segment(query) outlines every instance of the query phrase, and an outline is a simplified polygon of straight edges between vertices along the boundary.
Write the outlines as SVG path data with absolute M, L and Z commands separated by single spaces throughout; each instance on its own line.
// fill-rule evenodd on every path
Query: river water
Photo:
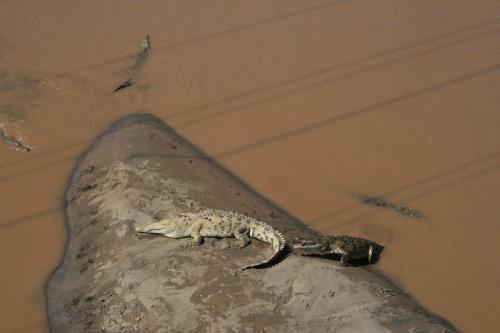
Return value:
M 149 112 L 162 119 L 270 199 L 322 232 L 356 234 L 382 243 L 387 247 L 375 268 L 381 270 L 430 310 L 448 319 L 461 330 L 469 332 L 490 332 L 498 329 L 500 313 L 500 269 L 497 256 L 500 231 L 497 201 L 500 193 L 500 2 L 491 0 L 359 1 L 274 0 L 236 1 L 105 1 L 66 2 L 42 0 L 26 2 L 12 1 L 0 2 L 0 123 L 5 132 L 33 148 L 31 153 L 15 151 L 0 143 L 0 261 L 3 267 L 0 276 L 0 326 L 2 332 L 47 332 L 42 284 L 61 257 L 64 240 L 62 197 L 67 178 L 76 160 L 94 137 L 116 119 L 131 112 Z M 112 95 L 112 90 L 127 78 L 142 39 L 149 33 L 153 47 L 136 85 Z M 423 211 L 424 219 L 405 217 L 392 210 L 362 205 L 355 194 L 370 194 Z

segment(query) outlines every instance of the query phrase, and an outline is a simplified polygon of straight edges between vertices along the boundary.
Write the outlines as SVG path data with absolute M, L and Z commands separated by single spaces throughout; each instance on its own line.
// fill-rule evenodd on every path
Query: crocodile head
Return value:
M 134 227 L 137 232 L 145 233 L 160 234 L 169 237 L 175 238 L 182 237 L 181 232 L 177 224 L 173 223 L 166 223 L 163 221 L 159 221 L 161 222 L 157 222 L 145 225 L 146 226 Z

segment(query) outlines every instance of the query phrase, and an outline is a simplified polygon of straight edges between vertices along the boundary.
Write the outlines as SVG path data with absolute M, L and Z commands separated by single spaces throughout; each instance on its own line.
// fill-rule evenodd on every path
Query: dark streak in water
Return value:
M 362 194 L 355 194 L 358 198 L 363 204 L 378 207 L 391 209 L 397 212 L 402 215 L 414 218 L 420 218 L 425 217 L 423 213 L 416 209 L 392 203 L 381 197 L 377 196 L 368 195 Z

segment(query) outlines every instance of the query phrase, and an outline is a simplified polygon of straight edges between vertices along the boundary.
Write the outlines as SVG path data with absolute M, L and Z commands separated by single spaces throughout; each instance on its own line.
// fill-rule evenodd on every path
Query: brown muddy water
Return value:
M 445 317 L 465 332 L 489 332 L 498 330 L 500 314 L 500 269 L 498 263 L 500 170 L 500 2 L 487 0 L 359 1 L 268 0 L 244 1 L 105 1 L 67 2 L 41 0 L 28 2 L 0 1 L 0 121 L 5 132 L 34 148 L 30 153 L 14 151 L 0 144 L 0 263 L 0 328 L 2 332 L 47 332 L 42 284 L 61 257 L 64 239 L 62 193 L 75 161 L 92 139 L 118 117 L 133 112 L 149 112 L 161 118 L 263 194 L 322 232 L 353 234 L 382 242 L 387 247 L 377 267 L 429 309 Z M 426 218 L 412 219 L 390 210 L 360 204 L 355 193 L 382 195 L 388 200 L 421 210 Z M 127 78 L 144 34 L 151 34 L 152 49 L 135 85 L 114 94 L 110 92 Z

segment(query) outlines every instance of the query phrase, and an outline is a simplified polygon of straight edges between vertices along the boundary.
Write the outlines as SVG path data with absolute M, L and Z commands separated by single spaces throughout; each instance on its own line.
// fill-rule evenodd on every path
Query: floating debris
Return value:
M 6 134 L 3 128 L 0 123 L 0 140 L 1 140 L 11 148 L 19 151 L 30 152 L 32 149 L 17 139 Z
M 128 87 L 136 83 L 136 79 L 140 70 L 143 66 L 146 59 L 151 48 L 150 40 L 150 36 L 146 35 L 141 44 L 139 52 L 136 56 L 134 64 L 132 69 L 130 78 L 121 84 L 116 88 L 112 91 L 115 92 Z
M 413 208 L 407 207 L 392 203 L 388 201 L 383 198 L 376 196 L 367 195 L 361 194 L 357 194 L 357 196 L 363 204 L 379 207 L 392 209 L 402 215 L 411 217 L 416 218 L 420 218 L 424 217 L 423 213 Z

